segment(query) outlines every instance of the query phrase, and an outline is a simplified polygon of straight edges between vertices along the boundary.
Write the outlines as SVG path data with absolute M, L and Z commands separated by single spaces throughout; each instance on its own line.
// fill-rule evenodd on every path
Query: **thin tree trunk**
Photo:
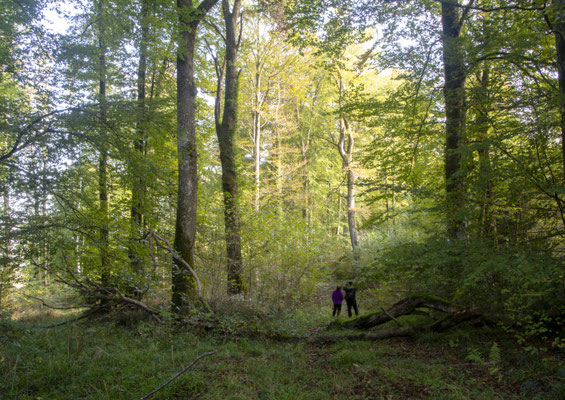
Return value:
M 278 210 L 277 208 L 279 222 L 283 220 L 283 170 L 282 172 L 283 164 L 283 154 L 282 147 L 281 128 L 279 122 L 279 111 L 281 103 L 281 88 L 279 83 L 277 93 L 277 101 L 275 109 L 275 122 L 274 127 L 276 139 L 277 152 L 276 153 L 276 166 L 277 164 L 276 180 L 278 199 Z
M 494 188 L 490 155 L 490 147 L 488 135 L 489 125 L 488 109 L 490 100 L 488 90 L 490 83 L 490 71 L 487 66 L 476 76 L 479 84 L 478 93 L 478 113 L 476 121 L 476 125 L 479 132 L 479 138 L 481 145 L 478 152 L 479 160 L 479 186 L 481 199 L 483 200 L 479 217 L 480 233 L 482 237 L 488 237 L 495 234 L 496 226 L 492 209 L 492 204 L 494 200 Z M 496 235 L 493 240 L 496 242 Z
M 466 78 L 463 43 L 460 35 L 462 25 L 468 9 L 460 16 L 458 2 L 441 2 L 443 36 L 442 34 L 444 74 L 445 76 L 444 93 L 446 120 L 446 138 L 445 161 L 447 228 L 449 237 L 453 239 L 462 239 L 465 234 L 464 172 L 462 166 L 462 148 L 465 135 L 465 82 Z
M 338 235 L 338 237 L 341 233 L 341 225 L 342 205 L 342 201 L 341 186 L 338 190 L 338 205 L 337 220 L 336 235 Z
M 351 245 L 354 253 L 358 246 L 358 238 L 355 220 L 355 176 L 353 168 L 353 158 L 354 140 L 348 121 L 342 113 L 340 119 L 340 134 L 338 144 L 338 148 L 346 172 L 347 186 L 347 215 L 349 232 Z M 342 106 L 343 91 L 344 87 L 342 78 L 340 74 L 339 79 L 339 96 L 340 110 Z
M 554 33 L 555 39 L 559 92 L 559 99 L 561 119 L 560 127 L 561 131 L 563 182 L 565 185 L 565 0 L 552 0 L 552 4 L 554 15 L 553 19 L 550 23 L 550 26 Z
M 137 82 L 138 117 L 136 131 L 136 137 L 133 144 L 136 151 L 136 160 L 133 167 L 133 179 L 131 205 L 131 216 L 132 234 L 129 255 L 131 270 L 138 275 L 142 275 L 143 265 L 135 250 L 136 244 L 136 240 L 142 236 L 143 222 L 144 202 L 146 186 L 144 175 L 140 167 L 141 161 L 145 156 L 147 150 L 146 116 L 146 85 L 147 53 L 149 29 L 149 24 L 148 20 L 149 12 L 149 7 L 148 0 L 142 0 L 140 17 L 141 35 L 139 47 L 139 58 Z
M 241 0 L 235 0 L 232 11 L 228 0 L 222 0 L 222 5 L 226 31 L 224 108 L 221 122 L 219 118 L 219 107 L 216 107 L 216 129 L 220 150 L 220 157 L 222 168 L 222 186 L 224 198 L 224 213 L 226 237 L 227 259 L 228 294 L 237 294 L 243 292 L 240 223 L 238 207 L 238 192 L 234 145 L 237 117 L 238 75 L 236 64 L 239 45 L 238 33 L 241 4 Z M 221 81 L 217 86 L 220 91 Z
M 256 64 L 254 101 L 253 120 L 253 124 L 254 156 L 254 168 L 255 188 L 254 207 L 255 211 L 259 211 L 260 199 L 260 172 L 261 150 L 261 101 L 260 96 L 261 74 L 261 66 L 258 61 Z
M 11 230 L 9 221 L 10 217 L 10 198 L 9 185 L 5 176 L 5 179 L 1 186 L 3 199 L 3 215 L 2 215 L 4 222 L 2 235 L 5 237 L 4 242 L 2 245 L 1 266 L 2 270 L 0 272 L 0 310 L 1 308 L 2 302 L 5 291 L 9 284 L 3 282 L 7 282 L 10 277 L 11 261 Z
M 99 79 L 99 119 L 101 136 L 100 140 L 99 169 L 98 167 L 99 178 L 98 182 L 99 188 L 99 207 L 101 218 L 101 222 L 99 236 L 101 275 L 102 285 L 107 286 L 109 280 L 108 261 L 109 232 L 108 221 L 108 189 L 107 166 L 108 162 L 106 130 L 107 128 L 107 111 L 106 88 L 107 71 L 106 60 L 106 54 L 107 50 L 105 42 L 106 28 L 104 14 L 104 4 L 103 0 L 99 0 L 98 5 L 98 33 L 99 53 L 98 57 Z
M 195 102 L 197 91 L 194 80 L 194 53 L 197 30 L 199 23 L 211 8 L 216 4 L 218 0 L 204 0 L 195 8 L 191 0 L 177 0 L 180 40 L 177 59 L 177 140 L 178 162 L 178 188 L 174 248 L 183 260 L 195 271 L 194 244 L 196 229 L 197 201 L 197 157 L 195 123 Z M 182 314 L 186 313 L 197 300 L 196 285 L 193 277 L 181 262 L 175 260 L 172 272 L 172 311 Z

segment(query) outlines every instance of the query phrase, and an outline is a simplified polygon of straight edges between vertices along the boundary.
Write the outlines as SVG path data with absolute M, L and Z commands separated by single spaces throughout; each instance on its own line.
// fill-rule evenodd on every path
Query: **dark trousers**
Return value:
M 353 308 L 355 312 L 355 315 L 358 316 L 358 309 L 356 299 L 346 299 L 348 314 L 349 317 L 353 316 L 352 315 L 351 309 Z
M 340 304 L 334 304 L 334 306 L 332 316 L 339 316 L 339 313 L 340 315 L 342 305 Z

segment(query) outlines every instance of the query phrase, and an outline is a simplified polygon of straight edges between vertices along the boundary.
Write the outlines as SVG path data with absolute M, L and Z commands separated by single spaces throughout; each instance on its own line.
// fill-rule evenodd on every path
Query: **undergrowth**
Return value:
M 47 321 L 0 321 L 0 399 L 133 399 L 141 397 L 168 380 L 200 354 L 217 349 L 217 354 L 205 358 L 153 397 L 157 399 L 428 399 L 562 399 L 565 392 L 565 369 L 562 353 L 541 350 L 534 355 L 520 348 L 511 337 L 502 332 L 463 327 L 443 334 L 425 334 L 413 339 L 398 339 L 375 342 L 343 341 L 330 345 L 312 345 L 305 341 L 285 342 L 237 334 L 237 327 L 250 331 L 251 324 L 263 332 L 276 332 L 305 337 L 319 333 L 331 318 L 327 309 L 304 309 L 291 313 L 252 315 L 250 310 L 232 315 L 230 321 L 225 313 L 219 316 L 231 329 L 219 331 L 208 331 L 170 324 L 158 325 L 140 316 L 128 318 L 109 318 L 71 323 L 55 328 L 45 329 L 46 324 L 62 321 L 61 317 Z

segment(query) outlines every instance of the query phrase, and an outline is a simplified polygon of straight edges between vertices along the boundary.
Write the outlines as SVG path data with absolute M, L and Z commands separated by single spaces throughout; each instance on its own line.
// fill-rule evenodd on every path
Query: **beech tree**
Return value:
M 238 194 L 237 173 L 235 161 L 235 154 L 234 139 L 238 114 L 238 86 L 239 74 L 237 68 L 237 58 L 241 41 L 241 0 L 235 0 L 232 8 L 228 0 L 222 0 L 222 9 L 225 26 L 225 53 L 223 62 L 219 65 L 218 82 L 215 110 L 215 119 L 216 129 L 220 150 L 220 157 L 222 169 L 222 187 L 224 202 L 224 214 L 227 256 L 228 294 L 237 294 L 243 291 L 242 271 L 241 238 L 240 232 L 241 226 L 238 205 Z M 225 77 L 225 84 L 221 81 Z
M 191 0 L 178 0 L 177 6 L 180 38 L 178 46 L 177 67 L 177 140 L 178 162 L 178 188 L 174 248 L 186 263 L 195 269 L 194 248 L 196 229 L 197 201 L 197 188 L 198 184 L 195 112 L 195 102 L 197 91 L 194 80 L 194 65 L 196 36 L 201 21 L 219 0 L 204 0 L 195 7 Z M 172 307 L 175 312 L 184 313 L 191 307 L 191 301 L 196 300 L 195 283 L 193 277 L 182 263 L 175 260 L 172 276 Z

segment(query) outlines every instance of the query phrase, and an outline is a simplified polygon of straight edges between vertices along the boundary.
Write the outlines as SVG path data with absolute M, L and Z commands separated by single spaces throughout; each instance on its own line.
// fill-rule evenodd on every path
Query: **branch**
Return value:
M 220 36 L 224 43 L 227 43 L 227 41 L 224 35 L 219 27 L 213 22 L 208 20 L 204 20 L 204 23 L 210 25 L 208 26 L 212 27 L 215 32 Z
M 69 323 L 78 321 L 79 320 L 86 318 L 100 310 L 103 307 L 97 307 L 92 309 L 88 312 L 77 318 L 62 322 L 57 324 L 47 326 L 44 328 L 48 329 L 65 325 Z
M 198 9 L 202 14 L 203 15 L 207 14 L 211 9 L 218 1 L 219 0 L 204 0 L 199 4 Z
M 181 263 L 190 273 L 193 277 L 196 284 L 197 296 L 199 300 L 206 310 L 212 313 L 212 311 L 203 299 L 201 290 L 202 288 L 200 280 L 195 272 L 192 268 L 171 246 L 167 239 L 163 238 L 154 232 L 149 230 L 147 234 L 153 238 L 158 247 L 168 251 L 173 258 L 175 260 Z
M 474 6 L 472 3 L 468 5 L 461 5 L 456 1 L 450 0 L 452 1 L 444 0 L 433 0 L 440 3 L 450 5 L 461 8 L 466 9 L 474 10 L 484 12 L 489 12 L 510 10 L 529 11 L 542 11 L 546 8 L 545 4 L 539 7 L 525 7 L 517 5 L 511 6 L 507 6 L 491 7 L 493 8 L 486 7 Z
M 161 320 L 158 316 L 158 311 L 152 309 L 143 303 L 137 300 L 128 297 L 123 294 L 118 288 L 114 288 L 114 290 L 120 297 L 123 302 L 131 304 L 147 312 L 160 324 L 162 324 Z
M 83 308 L 85 308 L 88 306 L 79 306 L 61 307 L 53 306 L 46 303 L 43 299 L 29 295 L 25 293 L 22 293 L 23 296 L 30 299 L 34 300 L 39 301 L 43 304 L 42 305 L 48 308 L 58 310 L 71 310 Z
M 473 5 L 475 0 L 470 0 L 467 6 L 462 6 L 464 7 L 460 20 L 457 25 L 457 31 L 460 32 L 465 21 L 470 10 Z
M 382 307 L 380 307 L 382 311 L 394 321 L 399 327 L 403 327 L 403 326 L 395 317 L 391 315 Z
M 200 355 L 195 359 L 187 366 L 166 382 L 156 389 L 152 391 L 146 395 L 140 398 L 139 400 L 143 400 L 148 399 L 148 398 L 162 389 L 172 382 L 173 380 L 177 378 L 184 373 L 189 369 L 201 359 L 207 356 L 214 355 L 217 351 L 218 350 L 213 350 L 213 351 L 206 353 L 204 353 Z

